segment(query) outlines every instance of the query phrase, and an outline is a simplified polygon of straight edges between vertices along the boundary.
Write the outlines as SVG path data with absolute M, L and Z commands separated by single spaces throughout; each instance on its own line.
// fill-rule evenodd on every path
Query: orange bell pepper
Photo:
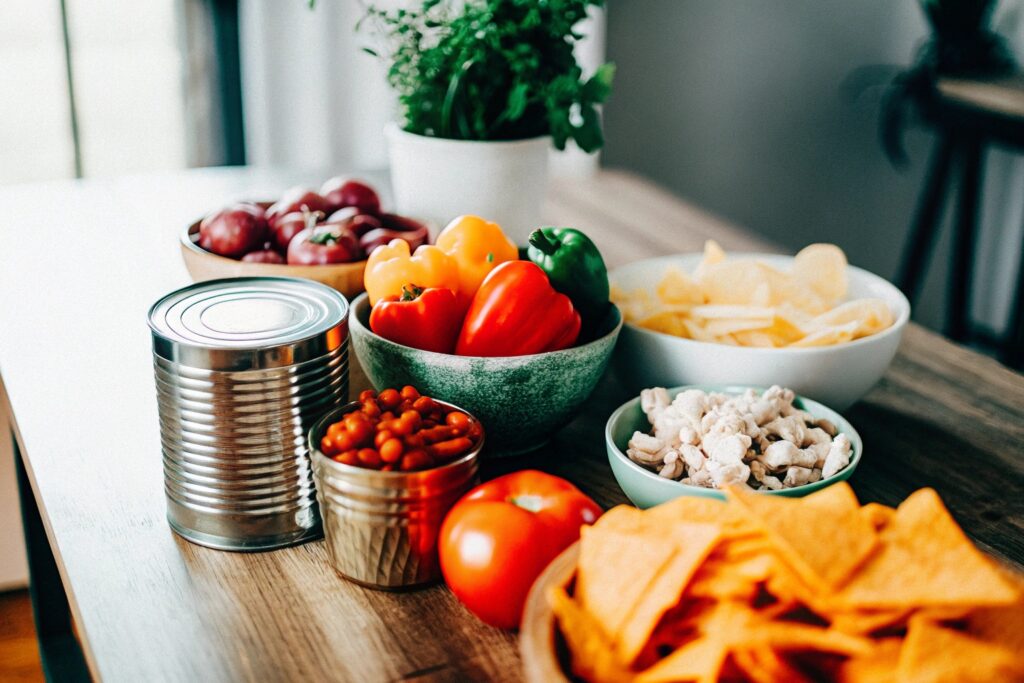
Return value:
M 413 285 L 423 289 L 444 288 L 459 293 L 459 276 L 457 262 L 438 247 L 431 245 L 422 245 L 411 255 L 409 244 L 403 239 L 395 239 L 375 249 L 370 255 L 365 268 L 364 283 L 371 305 L 386 297 L 401 297 L 404 286 Z
M 437 237 L 435 245 L 457 261 L 459 281 L 458 297 L 463 306 L 467 306 L 486 276 L 495 268 L 503 263 L 518 259 L 518 248 L 504 233 L 499 225 L 476 216 L 464 215 L 453 219 Z

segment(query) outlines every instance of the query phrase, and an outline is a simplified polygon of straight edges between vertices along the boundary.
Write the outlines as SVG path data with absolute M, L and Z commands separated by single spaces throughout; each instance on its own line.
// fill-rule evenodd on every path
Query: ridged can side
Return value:
M 312 282 L 283 278 L 239 278 L 193 285 L 163 297 L 151 310 L 154 374 L 157 395 L 168 521 L 174 532 L 195 543 L 221 549 L 246 551 L 265 550 L 290 545 L 323 535 L 306 435 L 320 416 L 348 400 L 348 369 L 347 303 L 339 293 Z

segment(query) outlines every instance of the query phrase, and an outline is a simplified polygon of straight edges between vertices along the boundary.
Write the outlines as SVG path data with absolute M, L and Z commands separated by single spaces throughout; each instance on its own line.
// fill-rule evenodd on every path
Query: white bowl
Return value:
M 876 384 L 891 363 L 910 315 L 910 304 L 900 290 L 884 279 L 860 268 L 850 266 L 847 270 L 849 299 L 871 297 L 884 300 L 892 310 L 895 321 L 892 326 L 875 335 L 832 346 L 800 348 L 770 348 L 742 347 L 711 343 L 676 337 L 627 324 L 623 326 L 615 356 L 615 364 L 623 381 L 634 391 L 653 386 L 669 387 L 687 384 L 743 384 L 765 386 L 776 384 L 793 389 L 797 393 L 841 411 L 853 404 Z M 627 292 L 639 288 L 652 292 L 668 269 L 677 268 L 691 274 L 703 256 L 698 252 L 642 260 L 614 269 L 610 274 L 610 283 Z M 755 259 L 785 271 L 791 268 L 793 257 L 753 253 L 729 253 L 729 259 Z

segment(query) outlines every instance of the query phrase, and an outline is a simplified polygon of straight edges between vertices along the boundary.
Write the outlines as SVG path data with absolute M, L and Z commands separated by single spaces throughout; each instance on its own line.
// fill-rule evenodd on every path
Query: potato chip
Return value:
M 856 323 L 854 330 L 854 339 L 874 334 L 892 325 L 894 321 L 892 312 L 887 303 L 879 299 L 866 298 L 843 303 L 830 310 L 815 317 L 805 325 L 806 329 L 814 331 Z
M 701 323 L 694 320 L 685 319 L 682 321 L 687 333 L 679 336 L 688 337 L 700 341 L 704 341 L 714 343 L 718 343 L 718 337 L 707 332 Z
M 748 331 L 740 331 L 732 333 L 732 336 L 738 345 L 750 347 L 773 348 L 785 346 L 787 342 L 781 341 L 776 337 L 774 337 L 763 330 L 750 330 Z
M 909 605 L 928 606 L 984 605 L 995 606 L 1013 604 L 1018 596 L 1014 587 L 1003 578 L 988 559 L 981 554 L 966 537 L 949 514 L 933 489 L 921 489 L 910 496 L 898 507 L 891 522 L 880 532 L 881 548 L 835 597 L 840 604 L 862 608 L 889 608 Z
M 975 638 L 970 635 L 944 627 L 926 618 L 916 617 L 911 619 L 906 638 L 900 653 L 898 668 L 898 680 L 919 683 L 987 683 L 993 681 L 1020 681 L 1024 675 L 1024 662 L 1014 651 Z
M 795 256 L 791 272 L 785 272 L 760 261 L 749 259 L 728 260 L 724 252 L 714 241 L 707 241 L 701 261 L 691 276 L 676 268 L 667 269 L 653 292 L 639 290 L 627 292 L 613 285 L 610 297 L 621 307 L 626 322 L 657 332 L 704 342 L 767 348 L 794 346 L 798 348 L 839 344 L 880 332 L 894 324 L 893 311 L 881 299 L 864 299 L 842 302 L 846 294 L 846 257 L 837 246 L 824 244 L 810 245 Z
M 704 296 L 699 285 L 686 274 L 677 268 L 672 268 L 667 271 L 656 289 L 656 293 L 660 300 L 666 304 L 699 305 L 704 303 Z
M 654 331 L 681 337 L 688 337 L 689 333 L 683 317 L 676 312 L 672 311 L 664 311 L 640 320 L 635 324 L 641 327 Z
M 693 280 L 700 281 L 711 267 L 726 260 L 727 256 L 724 250 L 713 240 L 706 240 L 702 259 L 694 271 Z
M 805 329 L 796 325 L 791 318 L 787 317 L 776 312 L 770 325 L 760 330 L 765 334 L 770 336 L 777 340 L 779 346 L 783 346 L 791 344 L 806 336 L 807 333 Z
M 855 321 L 847 324 L 830 327 L 820 329 L 790 344 L 793 347 L 807 347 L 828 346 L 846 342 L 853 340 L 855 331 L 856 333 L 859 323 Z
M 746 332 L 759 330 L 764 328 L 770 324 L 770 319 L 748 318 L 723 318 L 707 320 L 704 324 L 704 329 L 709 335 L 718 336 L 733 335 L 738 332 Z
M 708 320 L 719 319 L 754 319 L 762 321 L 766 325 L 770 324 L 774 317 L 774 308 L 762 308 L 744 305 L 724 305 L 706 305 L 696 306 L 690 309 L 690 315 L 696 318 Z
M 792 271 L 793 276 L 827 302 L 833 304 L 845 297 L 847 286 L 845 272 L 847 265 L 846 256 L 840 248 L 831 244 L 812 244 L 803 249 L 795 255 Z

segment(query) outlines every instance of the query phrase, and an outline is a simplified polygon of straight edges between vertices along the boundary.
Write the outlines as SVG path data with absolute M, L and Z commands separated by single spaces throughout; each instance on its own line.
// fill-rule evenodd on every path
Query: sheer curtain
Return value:
M 385 65 L 360 49 L 371 44 L 370 36 L 356 33 L 354 27 L 364 11 L 364 2 L 351 0 L 319 0 L 311 11 L 304 0 L 240 0 L 240 20 L 243 102 L 247 156 L 249 164 L 344 171 L 386 168 L 388 163 L 382 127 L 395 117 L 395 99 L 385 81 Z M 592 72 L 604 58 L 604 15 L 599 12 L 583 28 L 588 37 L 579 47 L 579 58 L 586 72 Z M 598 159 L 572 148 L 565 153 L 552 153 L 552 175 L 585 175 L 595 171 Z M 375 0 L 377 6 L 402 6 L 401 0 Z

